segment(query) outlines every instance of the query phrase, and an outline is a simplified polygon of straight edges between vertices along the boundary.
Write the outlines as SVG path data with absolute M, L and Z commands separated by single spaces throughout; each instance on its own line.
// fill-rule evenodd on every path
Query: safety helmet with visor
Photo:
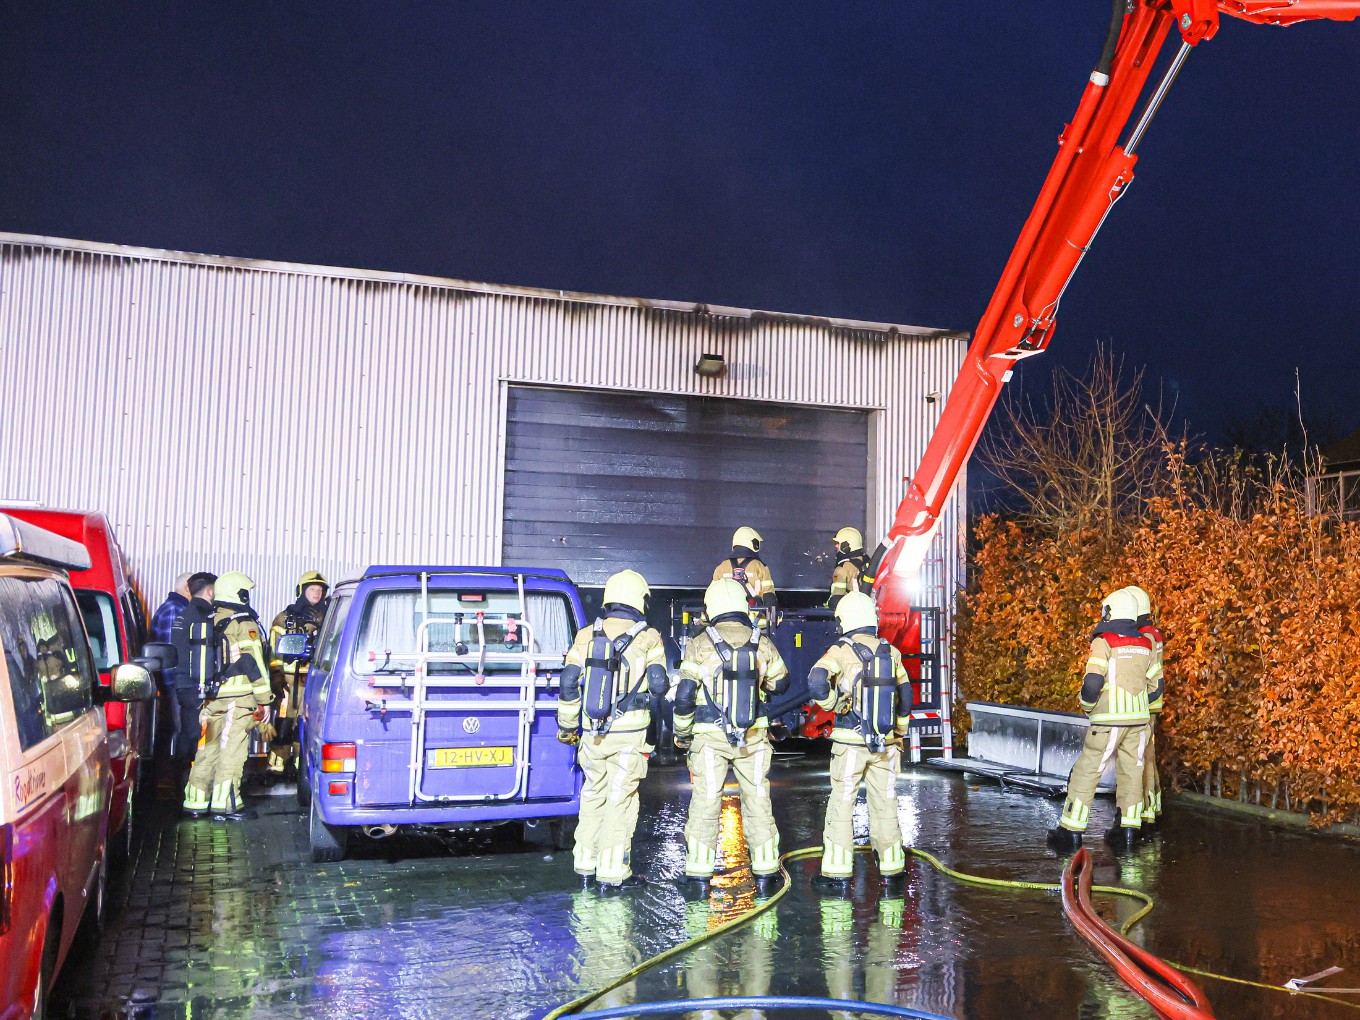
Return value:
M 1138 606 L 1134 595 L 1126 588 L 1122 588 L 1104 597 L 1102 604 L 1102 621 L 1109 621 L 1122 620 L 1134 623 L 1138 614 Z
M 759 551 L 763 538 L 755 529 L 748 526 L 742 526 L 735 531 L 732 538 L 732 547 L 748 548 L 754 552 Z
M 740 582 L 727 578 L 721 578 L 712 582 L 705 591 L 704 599 L 705 611 L 709 620 L 714 620 L 721 616 L 733 613 L 745 614 L 748 610 L 748 597 L 746 589 Z
M 838 552 L 848 555 L 863 551 L 863 538 L 861 533 L 858 529 L 851 527 L 843 527 L 836 533 L 833 540 Z
M 635 570 L 625 569 L 610 576 L 606 582 L 602 599 L 603 605 L 617 604 L 629 607 L 640 613 L 646 614 L 650 599 L 650 588 L 644 577 Z
M 837 604 L 834 612 L 842 633 L 849 633 L 866 628 L 876 628 L 878 624 L 877 609 L 873 599 L 865 592 L 850 592 L 841 598 Z

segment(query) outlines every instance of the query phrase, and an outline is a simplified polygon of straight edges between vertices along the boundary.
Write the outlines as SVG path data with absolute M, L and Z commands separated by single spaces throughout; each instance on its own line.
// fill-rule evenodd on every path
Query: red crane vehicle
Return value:
M 1216 35 L 1222 14 L 1265 25 L 1286 26 L 1313 20 L 1350 21 L 1360 16 L 1360 0 L 1115 0 L 1104 47 L 1073 117 L 1060 137 L 1058 153 L 974 334 L 966 359 L 880 551 L 874 591 L 880 607 L 881 632 L 905 652 L 916 652 L 919 622 L 912 610 L 911 593 L 948 497 L 1017 361 L 1043 352 L 1051 341 L 1061 297 L 1104 220 L 1133 179 L 1139 144 L 1192 49 Z M 1128 134 L 1124 135 L 1159 55 L 1173 30 L 1179 30 L 1181 44 Z

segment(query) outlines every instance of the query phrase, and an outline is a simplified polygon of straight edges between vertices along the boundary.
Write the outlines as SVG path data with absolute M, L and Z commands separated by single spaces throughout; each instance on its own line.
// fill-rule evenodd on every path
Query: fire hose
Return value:
M 1170 965 L 1134 944 L 1106 924 L 1096 913 L 1090 902 L 1093 869 L 1089 851 L 1083 847 L 1070 859 L 1062 872 L 1062 909 L 1080 935 L 1107 960 L 1122 980 L 1152 1006 L 1157 1015 L 1165 1020 L 1211 1020 L 1214 1016 L 1211 1006 L 1199 987 Z
M 1226 982 L 1325 1001 L 1357 1010 L 1360 1005 L 1335 997 L 1242 979 L 1160 960 L 1125 939 L 1128 932 L 1154 908 L 1154 901 L 1146 893 L 1128 888 L 1093 884 L 1089 853 L 1084 848 L 1067 864 L 1060 884 L 991 878 L 965 873 L 949 867 L 924 849 L 906 848 L 941 873 L 960 883 L 998 889 L 1062 893 L 1064 908 L 1075 927 L 1158 1012 L 1160 1016 L 1174 1020 L 1208 1020 L 1214 1016 L 1200 990 L 1176 971 Z M 888 1005 L 851 1000 L 815 999 L 786 996 L 749 996 L 633 1004 L 621 1013 L 615 1009 L 586 1012 L 577 1012 L 610 991 L 635 979 L 639 975 L 704 943 L 743 926 L 777 905 L 792 887 L 787 862 L 821 856 L 822 847 L 814 846 L 788 852 L 780 857 L 781 888 L 769 898 L 757 903 L 740 915 L 656 955 L 605 984 L 549 1011 L 540 1020 L 603 1020 L 619 1016 L 682 1012 L 713 1008 L 813 1008 L 935 1020 L 950 1020 L 933 1014 Z M 1143 906 L 1121 924 L 1117 932 L 1103 923 L 1089 903 L 1092 892 L 1140 900 Z M 1157 989 L 1166 1007 L 1191 1011 L 1161 1012 L 1157 1002 L 1142 993 L 1135 980 Z M 1116 964 L 1104 947 L 1119 953 L 1126 964 Z M 1101 942 L 1092 941 L 1084 927 Z M 856 849 L 865 853 L 871 848 L 862 846 Z M 1069 889 L 1073 909 L 1069 910 Z

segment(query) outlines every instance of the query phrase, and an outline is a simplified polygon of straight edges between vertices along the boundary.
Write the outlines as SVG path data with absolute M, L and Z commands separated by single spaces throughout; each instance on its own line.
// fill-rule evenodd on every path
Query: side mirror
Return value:
M 138 664 L 149 670 L 163 672 L 173 669 L 178 663 L 177 651 L 172 644 L 156 642 L 149 642 L 143 645 L 141 656 L 132 660 Z
M 283 661 L 294 662 L 305 660 L 310 660 L 312 652 L 311 642 L 306 634 L 286 634 L 277 639 L 274 649 L 275 657 Z
M 110 700 L 120 702 L 133 702 L 149 700 L 156 696 L 156 687 L 149 671 L 142 666 L 132 663 L 123 663 L 114 667 Z

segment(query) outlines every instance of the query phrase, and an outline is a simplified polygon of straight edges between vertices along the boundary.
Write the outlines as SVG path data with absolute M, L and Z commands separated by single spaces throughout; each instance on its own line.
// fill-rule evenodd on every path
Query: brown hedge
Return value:
M 1248 510 L 1215 508 L 1178 480 L 1169 495 L 1148 500 L 1143 520 L 1062 534 L 986 516 L 977 522 L 974 583 L 961 601 L 956 637 L 961 698 L 1076 711 L 1081 666 L 1103 594 L 1136 582 L 1149 592 L 1166 636 L 1167 695 L 1158 744 L 1165 783 L 1311 812 L 1318 825 L 1356 816 L 1360 805 L 1360 526 L 1308 515 L 1300 488 L 1276 481 Z

